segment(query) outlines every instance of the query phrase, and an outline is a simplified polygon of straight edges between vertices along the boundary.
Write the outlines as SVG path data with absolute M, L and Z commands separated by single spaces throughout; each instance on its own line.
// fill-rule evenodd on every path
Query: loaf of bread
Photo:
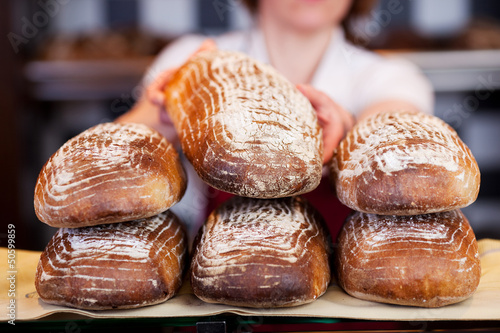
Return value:
M 321 217 L 309 203 L 299 197 L 266 200 L 249 198 L 234 197 L 224 203 L 211 214 L 197 236 L 191 266 L 191 284 L 195 295 L 206 302 L 258 308 L 281 307 L 288 307 L 312 302 L 325 292 L 330 281 L 329 254 L 329 245 Z
M 35 285 L 40 298 L 47 303 L 91 310 L 134 308 L 163 302 L 172 297 L 181 285 L 183 272 L 187 255 L 185 234 L 178 220 L 173 213 L 167 211 L 158 215 L 141 220 L 80 228 L 60 228 L 42 253 L 36 272 Z
M 438 307 L 459 302 L 468 298 L 475 292 L 480 280 L 480 263 L 476 238 L 465 216 L 458 209 L 448 212 L 411 216 L 385 216 L 356 212 L 347 219 L 339 235 L 336 256 L 336 266 L 339 284 L 348 294 L 361 299 L 386 303 L 423 307 Z
M 220 190 L 242 196 L 257 198 L 279 198 L 308 192 L 319 186 L 322 170 L 322 132 L 311 104 L 294 86 L 270 66 L 258 62 L 241 53 L 215 50 L 202 52 L 190 60 L 177 71 L 165 90 L 166 108 L 178 133 L 183 151 L 202 180 Z
M 186 188 L 186 177 L 178 155 L 173 146 L 156 131 L 144 125 L 132 124 L 104 123 L 88 129 L 65 143 L 46 163 L 39 174 L 35 189 L 34 205 L 36 214 L 41 221 L 55 227 L 79 227 L 135 220 L 155 215 L 166 210 L 181 199 Z
M 381 113 L 361 121 L 349 132 L 336 151 L 330 165 L 331 174 L 338 198 L 343 204 L 357 211 L 385 215 L 414 215 L 445 211 L 464 207 L 475 201 L 479 192 L 480 174 L 477 164 L 469 149 L 460 139 L 455 131 L 448 125 L 437 117 L 420 113 L 392 112 L 394 113 Z

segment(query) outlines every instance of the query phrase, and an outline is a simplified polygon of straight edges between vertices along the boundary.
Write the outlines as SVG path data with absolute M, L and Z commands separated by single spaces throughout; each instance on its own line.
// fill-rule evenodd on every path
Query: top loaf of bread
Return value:
M 35 212 L 40 220 L 54 227 L 81 227 L 128 221 L 152 216 L 165 211 L 181 199 L 186 189 L 187 181 L 185 173 L 175 149 L 167 140 L 156 131 L 144 125 L 134 124 L 104 123 L 95 126 L 70 139 L 52 155 L 40 171 L 35 188 L 34 204 Z
M 202 52 L 193 57 L 176 72 L 166 88 L 166 108 L 178 133 L 183 151 L 201 178 L 210 185 L 218 189 L 241 196 L 257 198 L 279 198 L 306 193 L 317 187 L 321 179 L 323 146 L 321 129 L 318 124 L 315 112 L 307 98 L 298 91 L 295 86 L 270 66 L 259 62 L 241 53 L 217 50 Z
M 402 112 L 388 112 L 375 115 L 358 122 L 339 145 L 330 164 L 331 175 L 339 200 L 352 209 L 363 212 L 384 215 L 416 215 L 446 211 L 467 206 L 476 200 L 479 191 L 480 175 L 478 166 L 470 150 L 461 140 L 454 129 L 437 117 L 420 113 Z

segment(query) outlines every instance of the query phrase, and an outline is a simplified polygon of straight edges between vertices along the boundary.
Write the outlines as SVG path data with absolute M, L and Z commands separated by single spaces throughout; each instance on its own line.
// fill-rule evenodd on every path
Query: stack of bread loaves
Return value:
M 480 266 L 475 236 L 467 220 L 459 209 L 475 201 L 479 192 L 480 174 L 477 164 L 470 151 L 451 127 L 437 117 L 416 113 L 393 112 L 375 115 L 358 123 L 340 144 L 330 165 L 331 175 L 337 195 L 341 202 L 356 211 L 346 221 L 339 235 L 336 263 L 339 284 L 348 294 L 363 299 L 387 303 L 426 307 L 437 307 L 458 302 L 470 297 L 477 288 L 480 277 Z
M 321 129 L 309 101 L 289 82 L 270 66 L 262 64 L 241 53 L 214 50 L 202 52 L 193 57 L 176 72 L 165 91 L 167 109 L 177 130 L 183 151 L 201 178 L 211 186 L 237 195 L 217 208 L 208 218 L 195 240 L 191 269 L 191 283 L 195 295 L 207 302 L 254 307 L 285 307 L 311 302 L 324 293 L 330 281 L 329 248 L 322 219 L 309 203 L 297 196 L 312 190 L 319 185 L 322 173 L 322 150 Z
M 176 216 L 167 210 L 183 196 L 186 186 L 186 177 L 177 153 L 171 144 L 157 132 L 144 125 L 132 124 L 104 123 L 93 127 L 66 142 L 44 165 L 39 175 L 35 189 L 34 207 L 39 219 L 51 226 L 60 228 L 53 237 L 41 255 L 34 284 L 40 297 L 44 302 L 86 309 L 133 308 L 162 302 L 173 296 L 181 285 L 187 249 L 184 231 Z

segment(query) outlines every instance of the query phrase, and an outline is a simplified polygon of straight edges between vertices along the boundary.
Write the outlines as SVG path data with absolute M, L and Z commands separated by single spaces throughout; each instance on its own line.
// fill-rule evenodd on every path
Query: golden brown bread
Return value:
M 53 237 L 41 255 L 36 274 L 35 283 L 36 289 L 41 299 L 48 303 L 84 309 L 97 310 L 120 308 L 134 308 L 159 303 L 171 298 L 181 285 L 187 247 L 184 231 L 174 214 L 168 211 L 155 216 L 136 221 L 81 228 L 61 228 Z
M 424 307 L 437 307 L 459 302 L 471 296 L 477 288 L 480 278 L 480 265 L 477 242 L 472 229 L 464 215 L 458 209 L 449 212 L 412 216 L 382 216 L 357 212 L 348 218 L 339 235 L 336 256 L 336 266 L 339 284 L 348 294 L 361 299 L 386 303 Z
M 166 88 L 166 108 L 175 126 L 184 152 L 201 179 L 215 188 L 241 196 L 260 198 L 275 198 L 301 194 L 313 190 L 320 183 L 322 168 L 322 132 L 311 104 L 291 83 L 270 66 L 258 62 L 241 53 L 216 50 L 203 52 L 191 59 L 176 72 Z
M 40 172 L 35 189 L 34 205 L 36 214 L 41 221 L 55 227 L 79 227 L 128 221 L 155 215 L 166 210 L 180 200 L 186 188 L 186 177 L 178 155 L 173 146 L 156 131 L 144 125 L 131 124 L 105 123 L 93 127 L 72 138 L 51 156 Z
M 437 117 L 418 113 L 393 112 L 379 114 L 361 121 L 350 131 L 338 147 L 330 164 L 331 177 L 338 197 L 341 202 L 352 209 L 368 213 L 387 215 L 416 215 L 450 210 L 467 206 L 476 200 L 479 191 L 480 173 L 476 162 L 470 151 L 451 127 Z
M 312 302 L 325 292 L 330 281 L 329 254 L 329 246 L 321 217 L 309 203 L 299 197 L 266 200 L 238 197 L 234 197 L 223 204 L 210 215 L 196 239 L 191 266 L 191 284 L 195 295 L 206 302 L 251 307 L 287 307 Z

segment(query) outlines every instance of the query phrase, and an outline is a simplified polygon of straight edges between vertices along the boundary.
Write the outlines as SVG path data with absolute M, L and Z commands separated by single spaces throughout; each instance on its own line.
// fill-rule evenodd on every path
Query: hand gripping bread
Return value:
M 191 267 L 191 285 L 196 296 L 206 302 L 259 308 L 286 307 L 312 302 L 325 292 L 330 281 L 329 248 L 321 218 L 311 205 L 299 197 L 263 200 L 248 198 L 234 197 L 223 204 L 210 215 L 196 239 Z
M 36 214 L 41 221 L 55 227 L 79 227 L 127 221 L 153 216 L 166 210 L 181 199 L 186 188 L 186 177 L 177 153 L 172 145 L 156 131 L 144 125 L 132 124 L 105 123 L 93 127 L 66 142 L 56 153 L 51 156 L 40 172 L 35 189 L 34 205 Z
M 184 232 L 174 213 L 167 211 L 156 216 L 135 221 L 80 228 L 61 228 L 53 237 L 41 255 L 36 274 L 35 283 L 36 289 L 41 299 L 48 303 L 84 309 L 95 310 L 122 308 L 134 308 L 163 302 L 172 297 L 181 285 L 186 256 L 186 240 Z
M 175 126 L 184 152 L 201 179 L 215 188 L 241 196 L 260 198 L 279 198 L 309 192 L 319 185 L 322 169 L 322 132 L 311 104 L 295 87 L 270 66 L 258 62 L 240 53 L 216 50 L 203 52 L 190 60 L 176 72 L 165 90 L 166 108 Z
M 396 112 L 379 114 L 359 122 L 347 135 L 338 147 L 330 165 L 331 174 L 338 198 L 343 204 L 357 211 L 385 215 L 411 215 L 431 213 L 465 207 L 476 200 L 480 183 L 480 173 L 476 162 L 470 151 L 451 127 L 437 117 L 418 113 L 409 113 Z
M 339 235 L 336 256 L 336 266 L 339 284 L 348 294 L 361 299 L 386 303 L 423 307 L 437 307 L 459 302 L 471 296 L 477 288 L 480 278 L 480 263 L 476 238 L 464 215 L 458 209 L 448 212 L 411 216 L 383 216 L 357 212 L 348 218 Z

